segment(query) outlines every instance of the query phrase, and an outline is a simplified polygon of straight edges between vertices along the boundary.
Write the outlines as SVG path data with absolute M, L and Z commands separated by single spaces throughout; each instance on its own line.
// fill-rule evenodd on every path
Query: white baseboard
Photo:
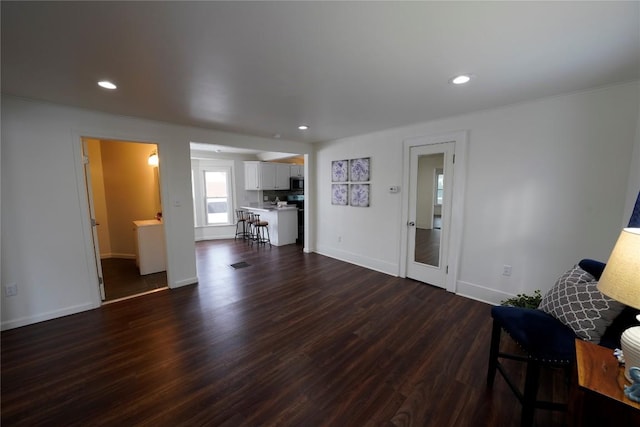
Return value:
M 16 328 L 57 318 L 82 312 L 100 307 L 100 304 L 96 305 L 92 303 L 86 303 L 79 305 L 68 307 L 62 309 L 30 316 L 27 316 L 2 322 L 0 329 L 5 330 Z
M 195 242 L 212 240 L 234 239 L 235 237 L 235 232 L 234 234 L 228 235 L 207 236 L 200 236 L 195 238 Z
M 113 258 L 122 259 L 135 259 L 136 255 L 135 254 L 117 253 L 108 253 L 106 254 L 101 254 L 100 257 L 102 259 L 109 259 Z
M 456 294 L 462 296 L 482 302 L 494 305 L 498 305 L 501 301 L 512 297 L 513 295 L 468 282 L 458 281 L 457 284 Z
M 174 282 L 172 286 L 169 287 L 173 289 L 180 287 L 194 284 L 198 283 L 198 279 L 197 277 L 193 277 L 191 278 L 185 279 Z
M 334 250 L 336 249 L 319 247 L 313 252 L 356 265 L 393 276 L 398 277 L 398 265 L 394 263 L 389 263 L 381 260 L 365 257 L 346 251 Z

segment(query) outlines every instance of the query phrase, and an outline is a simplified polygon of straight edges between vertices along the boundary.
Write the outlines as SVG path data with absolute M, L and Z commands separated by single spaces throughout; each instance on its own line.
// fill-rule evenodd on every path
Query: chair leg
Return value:
M 501 328 L 499 324 L 494 320 L 492 330 L 488 368 L 487 377 L 487 386 L 492 389 L 494 382 L 497 368 L 498 360 L 499 349 L 501 334 Z
M 236 224 L 236 230 L 234 240 L 235 240 L 239 237 L 237 236 L 242 236 L 242 238 L 245 234 L 245 229 L 244 231 L 245 226 L 245 222 L 243 221 L 237 221 Z M 242 223 L 242 231 L 238 231 L 240 230 L 240 226 Z
M 537 394 L 539 382 L 540 367 L 539 363 L 531 360 L 527 362 L 527 367 L 522 405 L 521 424 L 522 427 L 529 427 L 533 425 L 535 410 Z
M 266 239 L 265 243 L 268 243 L 270 247 L 272 247 L 270 239 L 270 236 L 268 226 L 265 226 L 264 228 L 266 232 Z

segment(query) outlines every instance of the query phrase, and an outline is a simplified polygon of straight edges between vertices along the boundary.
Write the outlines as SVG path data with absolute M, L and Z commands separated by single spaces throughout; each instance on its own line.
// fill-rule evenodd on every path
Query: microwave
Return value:
M 304 190 L 304 178 L 296 177 L 291 177 L 291 190 Z

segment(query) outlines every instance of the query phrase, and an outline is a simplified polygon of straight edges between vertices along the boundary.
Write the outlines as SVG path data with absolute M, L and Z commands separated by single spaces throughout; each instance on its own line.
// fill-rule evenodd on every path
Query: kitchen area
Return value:
M 251 192 L 259 192 L 258 202 L 245 203 L 239 208 L 259 214 L 261 220 L 267 221 L 272 244 L 276 246 L 291 244 L 304 244 L 304 211 L 305 207 L 304 184 L 304 165 L 279 162 L 244 161 L 244 174 L 245 190 Z
M 237 219 L 235 208 L 260 214 L 260 219 L 269 222 L 268 230 L 270 234 L 272 245 L 276 241 L 278 246 L 293 244 L 304 246 L 305 234 L 305 168 L 306 156 L 294 153 L 273 152 L 211 144 L 192 142 L 190 146 L 191 150 L 191 162 L 194 203 L 194 233 L 195 241 L 234 239 Z

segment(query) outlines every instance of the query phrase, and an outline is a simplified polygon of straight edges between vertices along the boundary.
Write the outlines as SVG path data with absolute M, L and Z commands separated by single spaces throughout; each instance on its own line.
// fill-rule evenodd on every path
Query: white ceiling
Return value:
M 640 2 L 164 2 L 1 2 L 1 73 L 3 93 L 114 113 L 269 137 L 279 133 L 283 139 L 312 142 L 360 134 L 640 78 Z M 464 72 L 477 75 L 470 84 L 460 87 L 447 83 L 453 75 Z M 95 86 L 98 79 L 112 79 L 120 88 L 111 92 Z M 310 125 L 308 132 L 295 129 L 301 122 Z

